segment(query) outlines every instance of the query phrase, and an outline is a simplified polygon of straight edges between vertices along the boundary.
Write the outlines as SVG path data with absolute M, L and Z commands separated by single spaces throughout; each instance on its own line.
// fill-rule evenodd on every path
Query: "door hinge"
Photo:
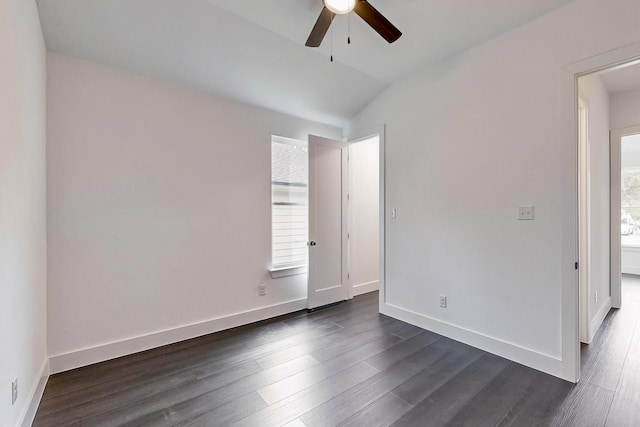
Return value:
M 578 270 L 579 268 L 579 263 L 577 262 L 575 262 L 575 270 Z

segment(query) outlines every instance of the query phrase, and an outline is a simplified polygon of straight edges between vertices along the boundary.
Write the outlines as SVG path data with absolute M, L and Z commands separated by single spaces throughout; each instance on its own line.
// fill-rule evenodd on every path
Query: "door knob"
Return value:
M 309 244 L 309 246 L 316 246 L 317 243 L 314 241 L 310 241 Z

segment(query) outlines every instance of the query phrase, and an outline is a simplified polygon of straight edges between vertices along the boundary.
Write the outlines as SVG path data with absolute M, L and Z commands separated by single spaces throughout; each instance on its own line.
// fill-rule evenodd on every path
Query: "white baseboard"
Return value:
M 307 299 L 304 298 L 283 303 L 196 323 L 149 334 L 130 338 L 93 347 L 56 355 L 50 357 L 50 365 L 51 373 L 57 373 L 100 362 L 135 353 L 193 338 L 282 315 L 301 310 L 307 308 Z
M 35 381 L 30 390 L 27 401 L 28 402 L 16 425 L 22 427 L 30 427 L 33 422 L 47 383 L 50 373 L 49 364 L 49 360 L 45 359 L 40 369 Z
M 373 282 L 369 282 L 356 285 L 353 286 L 353 297 L 367 293 L 372 292 L 379 290 L 379 281 L 371 281 Z
M 586 344 L 590 344 L 598 331 L 602 323 L 612 307 L 611 298 L 608 298 L 603 306 L 594 316 L 591 320 L 589 326 L 589 332 L 588 341 L 586 341 Z
M 560 358 L 530 349 L 471 330 L 420 314 L 385 302 L 381 307 L 381 313 L 466 344 L 549 374 L 570 381 L 572 380 L 564 375 L 562 362 Z

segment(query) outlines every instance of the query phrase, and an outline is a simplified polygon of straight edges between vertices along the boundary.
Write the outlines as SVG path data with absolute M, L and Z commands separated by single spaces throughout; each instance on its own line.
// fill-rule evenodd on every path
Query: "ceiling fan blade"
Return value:
M 403 33 L 397 28 L 379 12 L 365 0 L 358 0 L 353 11 L 357 14 L 384 38 L 387 42 L 392 43 L 396 41 Z
M 324 6 L 311 32 L 305 45 L 308 47 L 319 47 L 332 22 L 332 21 L 335 16 L 336 15 Z

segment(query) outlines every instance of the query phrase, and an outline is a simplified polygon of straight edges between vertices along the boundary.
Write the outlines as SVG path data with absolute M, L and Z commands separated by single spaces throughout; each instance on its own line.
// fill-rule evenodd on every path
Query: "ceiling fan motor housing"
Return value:
M 335 14 L 346 14 L 350 12 L 354 9 L 357 0 L 323 0 L 325 7 Z

